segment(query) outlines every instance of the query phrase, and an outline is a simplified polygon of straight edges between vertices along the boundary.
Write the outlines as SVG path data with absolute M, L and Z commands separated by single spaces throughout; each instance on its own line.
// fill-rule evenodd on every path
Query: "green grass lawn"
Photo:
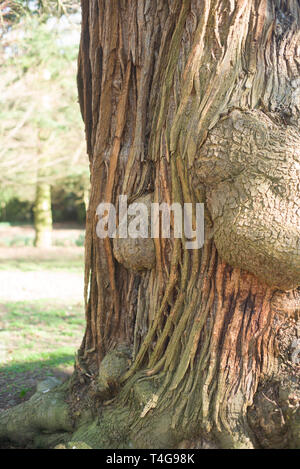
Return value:
M 34 392 L 37 382 L 48 376 L 54 376 L 65 379 L 72 372 L 74 363 L 74 356 L 80 346 L 84 334 L 85 320 L 83 300 L 78 300 L 78 285 L 73 287 L 73 277 L 69 277 L 70 271 L 76 279 L 83 276 L 83 252 L 80 248 L 73 256 L 73 251 L 65 255 L 60 252 L 50 258 L 43 254 L 41 258 L 8 256 L 0 260 L 0 269 L 5 280 L 8 272 L 14 278 L 12 271 L 25 272 L 37 271 L 49 272 L 49 278 L 52 282 L 56 279 L 55 272 L 63 272 L 67 283 L 69 282 L 68 296 L 66 296 L 64 284 L 60 285 L 58 280 L 53 286 L 54 298 L 43 298 L 43 282 L 38 283 L 37 288 L 41 289 L 40 299 L 33 298 L 29 300 L 20 301 L 20 289 L 18 300 L 14 301 L 5 299 L 5 291 L 0 287 L 0 323 L 0 408 L 6 408 L 19 403 L 28 398 Z M 11 285 L 10 297 L 14 298 L 14 289 L 17 290 L 18 285 L 15 281 L 16 285 Z M 74 298 L 70 293 L 74 287 Z M 23 277 L 19 273 L 21 282 Z
M 30 271 L 60 271 L 73 272 L 81 274 L 83 273 L 84 265 L 84 258 L 83 249 L 72 249 L 70 254 L 70 250 L 65 249 L 59 250 L 54 250 L 41 256 L 35 253 L 35 248 L 23 249 L 19 255 L 14 256 L 0 257 L 0 271 L 18 270 L 23 272 Z M 26 250 L 30 254 L 25 257 Z M 12 248 L 8 248 L 9 252 Z M 66 255 L 64 255 L 64 251 L 66 251 Z
M 19 270 L 25 272 L 25 271 L 48 270 L 54 271 L 57 270 L 67 270 L 73 272 L 83 272 L 83 263 L 82 258 L 75 259 L 70 266 L 69 260 L 61 259 L 50 259 L 40 260 L 38 263 L 34 260 L 31 261 L 27 259 L 14 259 L 0 260 L 0 270 Z
M 5 355 L 4 360 L 0 360 L 0 372 L 20 372 L 30 370 L 34 362 L 36 366 L 52 366 L 63 363 L 69 365 L 73 363 L 75 350 L 80 344 L 84 328 L 84 317 L 81 305 L 53 305 L 53 299 L 50 304 L 46 299 L 33 302 L 10 302 L 0 306 L 1 329 L 0 334 L 0 342 Z

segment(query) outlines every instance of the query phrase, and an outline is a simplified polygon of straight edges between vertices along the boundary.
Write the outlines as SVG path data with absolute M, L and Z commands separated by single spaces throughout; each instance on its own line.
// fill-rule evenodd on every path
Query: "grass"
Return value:
M 71 266 L 67 260 L 61 259 L 54 259 L 56 260 L 49 259 L 41 260 L 37 263 L 36 261 L 28 261 L 28 259 L 7 259 L 4 261 L 0 259 L 0 270 L 19 270 L 25 272 L 40 270 L 64 270 L 68 269 L 69 272 L 77 272 L 81 273 L 83 270 L 82 259 L 75 259 Z
M 74 352 L 79 345 L 83 334 L 84 326 L 84 315 L 82 309 L 82 305 L 71 305 L 63 307 L 62 305 L 54 305 L 45 300 L 30 302 L 10 302 L 0 305 L 0 317 L 1 321 L 0 342 L 5 351 L 5 363 L 0 363 L 0 372 L 6 370 L 18 372 L 32 368 L 33 363 L 43 366 L 53 366 L 64 361 L 67 366 L 74 361 Z
M 63 347 L 51 353 L 38 353 L 29 355 L 26 357 L 24 362 L 16 360 L 9 364 L 0 368 L 0 375 L 2 374 L 3 377 L 13 374 L 20 374 L 39 369 L 39 370 L 51 368 L 58 368 L 63 367 L 60 369 L 72 367 L 74 363 L 74 350 L 70 350 L 69 348 L 63 348 Z M 54 373 L 48 372 L 47 375 L 51 375 Z
M 0 247 L 4 248 L 8 248 L 12 247 L 19 248 L 23 247 L 28 248 L 33 247 L 35 237 L 35 233 L 33 225 L 29 223 L 18 223 L 0 222 Z M 85 234 L 84 229 L 81 225 L 53 224 L 52 241 L 53 247 L 64 247 L 68 248 L 73 247 L 84 247 Z
M 0 260 L 0 270 L 19 270 L 24 272 L 29 271 L 41 271 L 39 270 L 50 271 L 67 270 L 70 272 L 74 272 L 83 273 L 83 254 L 71 262 L 70 264 L 70 260 L 62 258 L 60 259 L 41 259 L 37 261 L 35 260 L 29 260 L 25 258 L 11 259 Z
M 19 298 L 15 294 L 15 289 L 20 285 L 7 283 L 6 288 L 10 289 L 11 295 L 0 301 L 0 409 L 21 403 L 32 395 L 38 382 L 49 376 L 54 376 L 64 379 L 72 373 L 74 362 L 74 355 L 80 346 L 85 326 L 85 318 L 82 300 L 78 300 L 78 287 L 74 286 L 74 296 L 66 296 L 64 288 L 60 288 L 60 297 L 48 299 L 43 297 L 43 290 L 37 298 L 18 302 L 22 288 L 19 288 Z M 7 248 L 7 256 L 2 255 L 0 262 L 0 270 L 10 272 L 20 271 L 25 273 L 31 271 L 56 272 L 63 271 L 69 286 L 73 285 L 67 276 L 70 272 L 83 276 L 83 249 L 51 251 L 51 255 L 47 252 L 40 252 L 31 248 L 14 255 L 13 248 Z M 41 291 L 44 286 L 41 281 Z M 20 279 L 22 284 L 22 275 Z
M 34 247 L 34 237 L 26 236 L 14 236 L 13 238 L 5 237 L 1 237 L 0 245 L 6 247 Z M 53 241 L 52 245 L 59 247 L 68 247 L 72 246 L 83 247 L 85 238 L 84 235 L 80 235 L 74 239 L 57 239 Z

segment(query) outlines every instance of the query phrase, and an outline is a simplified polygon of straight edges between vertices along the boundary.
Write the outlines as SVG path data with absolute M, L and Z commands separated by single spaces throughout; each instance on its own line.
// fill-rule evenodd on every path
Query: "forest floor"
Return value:
M 74 356 L 81 343 L 84 331 L 83 284 L 83 247 L 74 245 L 65 247 L 57 246 L 46 250 L 23 246 L 0 247 L 0 411 L 27 400 L 35 392 L 37 383 L 50 376 L 64 380 L 73 372 Z M 84 231 L 72 232 L 76 240 Z M 65 229 L 65 239 L 69 239 L 69 232 Z M 0 245 L 3 238 L 0 226 Z M 64 239 L 60 231 L 59 236 Z

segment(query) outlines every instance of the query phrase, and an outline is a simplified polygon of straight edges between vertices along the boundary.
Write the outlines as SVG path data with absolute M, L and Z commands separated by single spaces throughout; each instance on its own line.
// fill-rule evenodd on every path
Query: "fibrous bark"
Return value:
M 79 427 L 73 436 L 76 441 L 90 441 L 92 447 L 220 447 L 224 448 L 295 447 L 299 444 L 299 375 L 297 323 L 299 312 L 299 129 L 299 41 L 300 9 L 297 0 L 254 0 L 118 1 L 91 0 L 82 2 L 83 16 L 78 78 L 80 105 L 86 128 L 87 148 L 90 160 L 92 190 L 87 217 L 85 282 L 86 332 L 77 359 L 71 394 L 73 401 L 93 408 L 95 423 Z M 185 250 L 185 239 L 154 239 L 155 261 L 139 271 L 127 261 L 135 256 L 134 244 L 114 251 L 111 239 L 98 239 L 96 209 L 100 202 L 113 203 L 117 210 L 119 195 L 127 195 L 129 202 L 153 193 L 153 202 L 206 203 L 206 240 L 202 250 Z M 121 343 L 131 350 L 128 367 L 105 392 L 99 391 L 99 370 Z M 140 257 L 143 248 L 140 239 L 135 254 Z M 263 409 L 267 401 L 273 409 L 268 413 Z

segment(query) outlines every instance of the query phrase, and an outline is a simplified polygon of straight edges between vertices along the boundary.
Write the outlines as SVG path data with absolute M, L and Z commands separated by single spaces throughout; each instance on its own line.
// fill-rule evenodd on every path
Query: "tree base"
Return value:
M 4 411 L 0 415 L 0 447 L 6 447 L 11 444 L 18 448 L 43 449 L 132 449 L 209 448 L 217 448 L 217 443 L 201 436 L 194 429 L 172 428 L 172 412 L 153 412 L 156 404 L 155 394 L 149 385 L 149 381 L 138 381 L 133 387 L 131 395 L 132 399 L 129 403 L 125 403 L 127 391 L 120 393 L 117 398 L 110 401 L 100 402 L 96 398 L 93 403 L 89 398 L 79 401 L 76 392 L 70 392 L 72 377 L 70 381 L 51 389 L 39 390 L 26 402 L 15 407 Z
M 70 380 L 60 385 L 53 379 L 39 384 L 36 393 L 26 402 L 0 413 L 0 445 L 6 447 L 9 441 L 16 447 L 37 448 L 127 449 L 216 448 L 246 449 L 255 448 L 298 448 L 300 444 L 300 427 L 299 348 L 297 320 L 298 316 L 290 318 L 279 313 L 274 318 L 271 337 L 276 338 L 276 358 L 268 374 L 262 376 L 251 402 L 244 408 L 239 402 L 245 397 L 238 392 L 226 402 L 226 428 L 219 429 L 213 423 L 213 415 L 209 412 L 204 419 L 197 412 L 199 401 L 196 387 L 186 394 L 181 386 L 174 390 L 168 383 L 163 373 L 153 374 L 143 371 L 138 371 L 123 382 L 128 350 L 123 347 L 107 354 L 96 376 L 78 364 Z M 197 374 L 195 369 L 195 374 L 189 376 L 196 382 Z M 190 412 L 181 412 L 185 404 Z
M 139 384 L 135 388 L 134 399 L 129 405 L 124 403 L 123 398 L 100 403 L 95 400 L 91 409 L 92 402 L 87 399 L 80 402 L 79 407 L 75 392 L 69 394 L 72 380 L 51 389 L 37 391 L 28 401 L 10 409 L 3 411 L 0 415 L 0 447 L 6 447 L 10 444 L 20 448 L 45 449 L 113 449 L 169 448 L 180 447 L 184 448 L 192 445 L 182 431 L 171 430 L 170 414 L 154 416 L 149 419 L 147 414 L 152 410 L 151 399 L 145 404 L 150 389 L 148 385 Z M 199 445 L 200 438 L 194 440 L 194 445 Z M 215 447 L 206 442 L 206 447 Z

